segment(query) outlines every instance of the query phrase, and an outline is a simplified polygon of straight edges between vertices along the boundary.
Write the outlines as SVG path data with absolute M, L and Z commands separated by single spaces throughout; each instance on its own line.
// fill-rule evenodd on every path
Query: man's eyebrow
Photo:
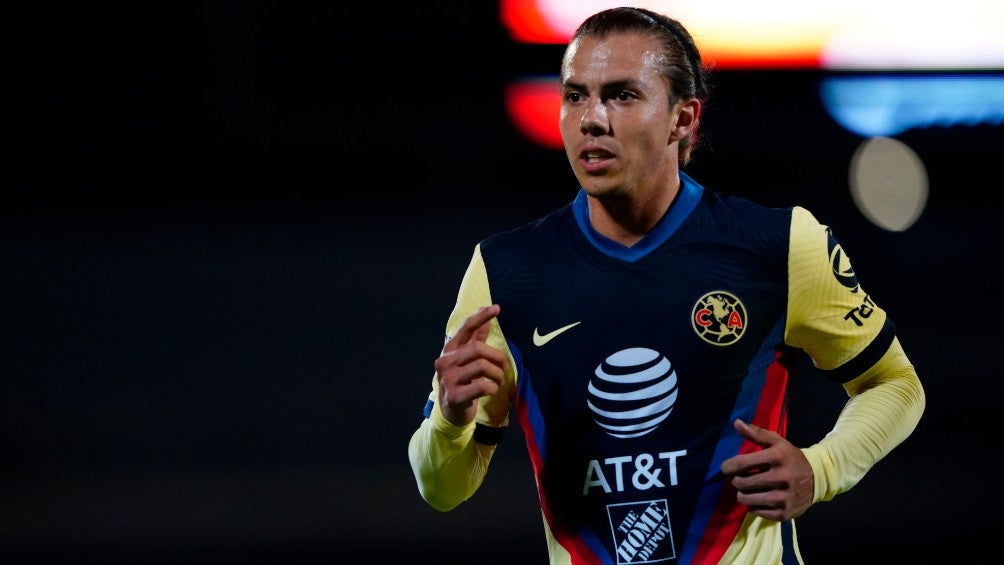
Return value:
M 603 83 L 600 88 L 601 91 L 620 90 L 631 87 L 635 84 L 635 81 L 627 79 Z M 569 81 L 562 83 L 561 88 L 564 89 L 585 91 L 588 88 L 583 84 L 572 81 Z
M 564 90 L 568 89 L 573 90 L 584 90 L 586 89 L 585 85 L 572 81 L 562 81 L 560 85 L 561 89 Z

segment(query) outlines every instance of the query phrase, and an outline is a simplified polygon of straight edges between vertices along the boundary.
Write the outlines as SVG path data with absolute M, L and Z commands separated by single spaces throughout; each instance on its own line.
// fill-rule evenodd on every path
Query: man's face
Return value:
M 671 135 L 678 119 L 678 111 L 669 105 L 669 86 L 661 71 L 659 62 L 663 54 L 661 43 L 649 36 L 635 33 L 620 33 L 601 38 L 586 36 L 572 43 L 566 52 L 561 77 L 562 93 L 560 128 L 568 159 L 579 182 L 590 196 L 645 197 L 667 185 L 669 176 L 677 173 L 677 147 Z

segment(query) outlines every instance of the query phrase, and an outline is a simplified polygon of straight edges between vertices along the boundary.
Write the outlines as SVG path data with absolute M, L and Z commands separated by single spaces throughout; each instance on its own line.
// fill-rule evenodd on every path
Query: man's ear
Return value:
M 677 113 L 677 121 L 670 135 L 670 143 L 678 141 L 691 133 L 696 127 L 698 123 L 702 109 L 701 102 L 695 98 L 693 98 L 680 102 L 678 102 L 675 109 Z

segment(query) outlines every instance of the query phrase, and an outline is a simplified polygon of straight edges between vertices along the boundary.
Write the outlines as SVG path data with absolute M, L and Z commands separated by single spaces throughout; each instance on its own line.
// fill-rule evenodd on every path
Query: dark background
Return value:
M 433 2 L 404 6 L 230 1 L 205 3 L 46 4 L 10 9 L 2 20 L 5 158 L 0 206 L 0 320 L 0 558 L 5 562 L 329 562 L 545 563 L 546 549 L 533 482 L 519 429 L 510 430 L 483 488 L 472 501 L 445 515 L 425 506 L 414 485 L 405 450 L 428 391 L 445 321 L 475 242 L 493 232 L 529 220 L 571 199 L 577 186 L 562 152 L 535 148 L 509 125 L 502 103 L 502 87 L 520 73 L 556 73 L 561 48 L 509 44 L 492 2 Z M 924 129 L 898 135 L 924 160 L 931 184 L 927 209 L 912 229 L 894 234 L 873 226 L 857 212 L 847 189 L 847 166 L 861 139 L 832 122 L 818 101 L 819 72 L 719 72 L 705 119 L 706 139 L 688 172 L 708 187 L 779 205 L 803 204 L 836 230 L 865 288 L 892 316 L 927 388 L 928 408 L 916 432 L 850 492 L 811 509 L 798 523 L 807 564 L 878 562 L 878 556 L 962 562 L 989 554 L 1000 497 L 989 463 L 996 459 L 1001 327 L 994 316 L 1002 236 L 994 209 L 1004 129 L 999 125 Z M 807 444 L 825 434 L 844 400 L 843 392 L 808 369 L 793 383 L 792 438 Z

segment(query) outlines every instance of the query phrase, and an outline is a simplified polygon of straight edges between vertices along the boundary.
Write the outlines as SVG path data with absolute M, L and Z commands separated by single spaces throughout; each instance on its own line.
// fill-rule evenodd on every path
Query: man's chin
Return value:
M 615 185 L 610 183 L 596 182 L 596 179 L 590 179 L 591 182 L 581 183 L 582 188 L 588 196 L 603 200 L 609 200 L 613 201 L 626 199 L 629 195 L 619 185 Z

